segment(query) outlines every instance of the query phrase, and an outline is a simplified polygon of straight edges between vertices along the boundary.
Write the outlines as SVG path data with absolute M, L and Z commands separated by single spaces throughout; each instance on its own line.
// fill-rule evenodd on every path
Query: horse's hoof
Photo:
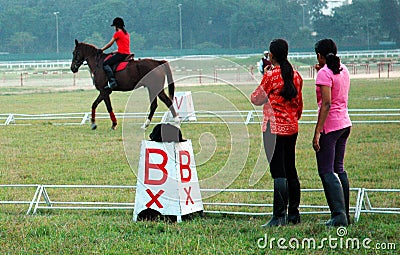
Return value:
M 179 117 L 177 115 L 174 119 L 174 124 L 176 127 L 180 127 L 181 122 Z
M 151 120 L 147 119 L 143 125 L 140 127 L 145 130 L 147 129 L 147 128 L 150 124 Z
M 116 130 L 117 126 L 117 123 L 113 123 L 111 128 L 112 130 Z
M 91 126 L 91 130 L 93 130 L 97 129 L 97 125 L 94 123 L 92 123 Z
M 144 123 L 141 127 L 141 129 L 146 130 L 149 125 L 147 125 Z

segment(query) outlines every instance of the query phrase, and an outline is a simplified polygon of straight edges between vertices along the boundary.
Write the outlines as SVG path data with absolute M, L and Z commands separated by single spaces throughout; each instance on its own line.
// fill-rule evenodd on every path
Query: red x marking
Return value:
M 148 207 L 149 209 L 154 202 L 159 208 L 163 208 L 162 204 L 158 201 L 158 199 L 164 192 L 164 190 L 160 190 L 155 196 L 150 189 L 147 189 L 146 191 L 149 195 L 151 198 L 151 199 L 146 205 L 147 209 Z
M 192 187 L 190 185 L 188 191 L 185 187 L 184 190 L 187 195 L 186 201 L 186 205 L 190 204 L 189 203 L 190 200 L 191 204 L 194 204 L 194 201 L 192 199 L 190 194 L 191 190 Z

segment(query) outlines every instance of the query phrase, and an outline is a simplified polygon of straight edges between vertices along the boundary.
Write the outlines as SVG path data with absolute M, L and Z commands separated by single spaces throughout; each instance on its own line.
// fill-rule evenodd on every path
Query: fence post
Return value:
M 15 119 L 13 114 L 9 114 L 9 115 L 6 120 L 4 124 L 7 125 L 9 125 L 11 123 L 15 123 Z
M 198 69 L 199 71 L 199 82 L 201 86 L 202 83 L 202 69 Z
M 381 78 L 381 63 L 376 64 L 378 65 L 378 77 Z

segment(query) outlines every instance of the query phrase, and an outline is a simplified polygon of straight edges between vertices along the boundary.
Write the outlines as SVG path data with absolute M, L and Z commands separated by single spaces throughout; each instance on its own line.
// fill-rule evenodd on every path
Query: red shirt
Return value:
M 118 53 L 125 54 L 130 54 L 130 37 L 129 33 L 126 33 L 126 34 L 121 30 L 119 30 L 114 33 L 113 37 L 116 41 L 118 48 Z
M 262 132 L 266 131 L 267 122 L 270 121 L 271 133 L 281 135 L 292 135 L 298 132 L 298 121 L 301 116 L 303 108 L 302 91 L 303 82 L 302 78 L 298 72 L 294 70 L 294 74 L 293 81 L 298 93 L 296 97 L 290 100 L 284 99 L 280 94 L 284 86 L 284 82 L 281 73 L 281 68 L 278 66 L 265 73 L 260 84 L 252 94 L 251 97 L 251 102 L 255 105 L 263 105 L 263 113 L 264 117 L 263 119 Z

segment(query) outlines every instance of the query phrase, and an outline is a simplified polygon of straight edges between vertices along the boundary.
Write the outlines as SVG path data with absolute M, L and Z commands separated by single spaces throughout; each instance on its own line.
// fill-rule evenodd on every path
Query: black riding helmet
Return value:
M 111 26 L 114 26 L 118 28 L 123 28 L 125 26 L 124 23 L 123 19 L 119 17 L 116 17 L 113 21 L 113 22 Z

